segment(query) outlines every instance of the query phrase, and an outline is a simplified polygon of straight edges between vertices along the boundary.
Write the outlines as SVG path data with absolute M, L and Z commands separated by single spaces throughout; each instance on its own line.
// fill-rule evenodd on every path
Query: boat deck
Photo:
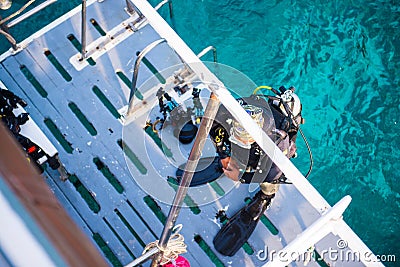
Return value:
M 57 172 L 47 168 L 44 178 L 73 219 L 96 244 L 110 263 L 116 266 L 125 265 L 141 255 L 145 245 L 159 238 L 170 206 L 149 195 L 138 184 L 132 176 L 145 178 L 168 198 L 172 200 L 175 190 L 167 181 L 167 175 L 173 175 L 176 165 L 183 163 L 178 157 L 173 157 L 174 164 L 161 150 L 148 156 L 142 146 L 159 149 L 151 138 L 144 133 L 142 122 L 136 124 L 137 136 L 146 140 L 145 144 L 136 144 L 133 138 L 122 138 L 123 133 L 124 113 L 128 104 L 132 66 L 138 51 L 142 51 L 148 44 L 160 38 L 159 34 L 145 21 L 131 25 L 138 17 L 131 17 L 124 10 L 124 1 L 104 1 L 100 3 L 91 1 L 87 9 L 87 17 L 96 23 L 88 23 L 87 37 L 90 60 L 79 62 L 80 14 L 78 10 L 69 13 L 70 18 L 64 21 L 60 20 L 54 28 L 39 34 L 21 51 L 2 60 L 0 67 L 0 79 L 9 89 L 29 103 L 26 109 L 37 124 L 56 147 L 61 161 L 70 175 L 68 181 L 61 181 Z M 181 210 L 178 222 L 183 224 L 182 233 L 188 246 L 188 253 L 184 254 L 193 266 L 260 266 L 268 262 L 261 250 L 280 250 L 320 217 L 320 213 L 312 207 L 293 185 L 282 185 L 270 209 L 266 212 L 246 245 L 233 257 L 224 257 L 214 250 L 212 241 L 220 226 L 216 219 L 216 212 L 227 207 L 226 215 L 231 216 L 245 204 L 245 198 L 254 195 L 256 188 L 250 188 L 246 185 L 236 186 L 226 178 L 221 178 L 206 188 L 211 194 L 220 195 L 218 201 Z M 138 87 L 154 74 L 154 69 L 161 70 L 181 62 L 175 51 L 164 42 L 145 57 L 152 65 L 142 64 L 139 72 Z M 331 247 L 339 238 L 331 234 L 315 245 L 318 251 Z M 202 203 L 201 195 L 196 191 L 188 191 L 192 203 Z M 167 166 L 161 177 L 154 165 L 155 160 L 158 166 Z M 311 261 L 307 266 L 326 266 L 325 262 Z M 302 259 L 288 266 L 303 266 Z M 346 262 L 337 262 L 335 266 L 350 266 Z M 142 164 L 137 163 L 132 155 L 136 155 Z M 354 261 L 351 266 L 365 266 Z M 122 145 L 127 145 L 129 149 L 122 150 Z M 130 171 L 126 164 L 133 166 Z

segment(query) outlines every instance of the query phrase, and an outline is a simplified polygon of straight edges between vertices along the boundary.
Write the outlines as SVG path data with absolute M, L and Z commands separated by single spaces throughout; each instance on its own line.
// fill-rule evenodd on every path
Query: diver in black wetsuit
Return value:
M 215 248 L 225 255 L 232 256 L 241 247 L 236 244 L 246 241 L 253 231 L 260 217 L 269 206 L 277 191 L 280 183 L 286 183 L 282 171 L 278 168 L 240 124 L 234 120 L 224 106 L 220 108 L 210 134 L 215 145 L 223 167 L 222 170 L 228 178 L 243 183 L 260 183 L 260 189 L 248 205 L 235 215 L 242 222 L 230 228 L 229 223 L 223 227 L 214 240 Z M 299 127 L 303 120 L 301 116 L 301 105 L 300 100 L 294 92 L 294 87 L 287 89 L 281 86 L 280 91 L 274 90 L 278 97 L 269 97 L 267 102 L 264 97 L 255 95 L 237 100 L 253 119 L 268 135 L 288 158 L 296 157 L 296 138 Z M 235 243 L 223 240 L 223 236 L 232 236 L 233 231 L 242 231 L 242 240 Z M 272 112 L 272 116 L 268 116 Z M 246 223 L 242 223 L 243 219 Z

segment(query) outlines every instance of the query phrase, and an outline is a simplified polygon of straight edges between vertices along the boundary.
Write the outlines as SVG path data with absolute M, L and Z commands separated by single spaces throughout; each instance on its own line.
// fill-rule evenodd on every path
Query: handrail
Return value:
M 40 4 L 34 8 L 28 11 L 24 14 L 8 23 L 6 27 L 10 28 L 16 25 L 26 19 L 40 11 L 50 5 L 58 1 L 56 0 L 48 0 Z
M 0 22 L 0 24 L 2 24 L 16 16 L 18 16 L 20 14 L 28 7 L 33 3 L 35 2 L 35 0 L 31 0 L 29 1 L 18 10 L 4 19 L 3 18 Z
M 164 0 L 158 4 L 154 9 L 157 11 L 163 6 L 167 3 L 169 4 L 169 8 L 170 18 L 173 18 L 173 10 L 172 1 L 170 0 Z
M 201 58 L 202 57 L 208 52 L 212 50 L 213 52 L 214 63 L 217 63 L 217 51 L 215 47 L 213 46 L 208 46 L 199 53 L 198 52 L 197 57 Z
M 49 0 L 39 5 L 18 18 L 14 19 L 14 20 L 7 24 L 5 24 L 5 22 L 18 15 L 22 12 L 31 4 L 36 0 L 30 0 L 21 8 L 18 11 L 4 19 L 1 19 L 1 15 L 0 18 L 0 34 L 3 34 L 12 46 L 13 50 L 18 50 L 18 46 L 16 41 L 14 37 L 10 34 L 9 29 L 11 27 L 12 27 L 26 19 L 51 4 L 57 1 L 58 0 Z
M 344 197 L 332 207 L 323 214 L 319 219 L 314 222 L 300 234 L 292 241 L 284 247 L 281 251 L 277 252 L 278 257 L 274 259 L 270 259 L 268 263 L 264 264 L 263 267 L 281 267 L 286 266 L 297 257 L 291 257 L 294 255 L 298 256 L 305 252 L 309 248 L 320 241 L 327 235 L 331 232 L 334 232 L 335 227 L 334 226 L 338 221 L 342 220 L 342 215 L 350 203 L 352 198 L 348 195 Z
M 136 86 L 138 75 L 139 67 L 142 60 L 144 56 L 148 53 L 154 48 L 160 44 L 166 42 L 165 38 L 161 38 L 151 43 L 142 50 L 139 54 L 135 62 L 134 69 L 134 71 L 132 79 L 132 85 L 129 100 L 129 105 L 127 113 L 127 117 L 128 116 L 133 112 L 133 97 L 136 91 Z

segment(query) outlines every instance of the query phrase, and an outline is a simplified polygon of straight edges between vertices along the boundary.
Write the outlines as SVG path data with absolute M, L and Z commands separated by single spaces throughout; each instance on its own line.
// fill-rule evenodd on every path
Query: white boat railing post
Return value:
M 159 3 L 156 7 L 153 8 L 157 11 L 163 6 L 164 6 L 167 2 L 169 6 L 169 10 L 170 18 L 173 18 L 173 8 L 172 1 L 170 0 L 163 0 L 163 1 Z
M 272 257 L 268 257 L 269 262 L 262 266 L 265 267 L 282 267 L 286 266 L 298 258 L 305 253 L 306 253 L 307 249 L 311 247 L 326 236 L 328 234 L 334 231 L 335 225 L 338 221 L 342 220 L 342 215 L 345 210 L 351 202 L 351 196 L 344 196 L 338 203 L 332 207 L 316 221 L 310 226 L 306 229 L 300 234 L 292 241 L 281 250 L 275 253 L 276 258 Z
M 214 63 L 217 63 L 217 51 L 215 47 L 213 46 L 209 46 L 205 48 L 201 51 L 201 52 L 197 54 L 197 57 L 201 58 L 202 57 L 208 52 L 212 50 L 213 51 L 213 55 Z

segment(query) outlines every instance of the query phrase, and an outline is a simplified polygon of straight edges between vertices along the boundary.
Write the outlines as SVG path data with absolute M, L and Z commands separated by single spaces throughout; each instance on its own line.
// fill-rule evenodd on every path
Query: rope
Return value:
M 159 240 L 154 241 L 148 244 L 145 248 L 143 254 L 155 247 L 157 247 L 162 253 L 162 258 L 159 264 L 163 265 L 176 259 L 179 255 L 180 254 L 184 253 L 187 251 L 186 247 L 187 247 L 185 243 L 184 242 L 184 237 L 180 234 L 179 233 L 182 228 L 182 224 L 177 224 L 173 229 L 173 233 L 169 239 L 169 240 L 166 247 L 164 248 L 158 246 Z
M 4 23 L 13 18 L 21 13 L 30 5 L 34 2 L 35 2 L 35 0 L 31 0 L 28 2 L 17 11 L 11 15 L 4 19 L 0 21 L 0 25 Z

